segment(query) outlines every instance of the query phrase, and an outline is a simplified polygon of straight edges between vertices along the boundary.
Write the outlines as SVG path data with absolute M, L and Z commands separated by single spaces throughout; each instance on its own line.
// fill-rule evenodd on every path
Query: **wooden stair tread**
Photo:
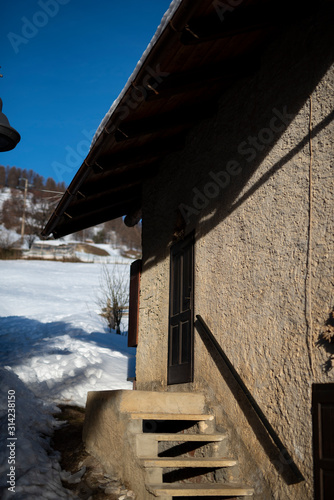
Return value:
M 248 496 L 253 495 L 254 491 L 252 488 L 242 485 L 226 484 L 210 483 L 204 484 L 206 483 L 162 483 L 164 484 L 150 485 L 146 485 L 152 493 L 156 495 L 162 495 L 181 496 L 185 497 L 190 496 Z
M 183 414 L 179 413 L 175 414 L 169 413 L 153 413 L 147 412 L 149 413 L 139 412 L 130 412 L 130 419 L 157 420 L 166 420 L 164 421 L 173 420 L 196 421 L 214 420 L 214 416 L 207 414 Z
M 202 457 L 157 457 L 155 458 L 141 458 L 140 460 L 143 466 L 148 468 L 151 467 L 207 467 L 211 468 L 220 467 L 226 467 L 233 466 L 237 464 L 237 460 L 230 458 Z
M 225 440 L 227 436 L 226 434 L 188 434 L 174 433 L 176 434 L 170 433 L 148 433 L 144 434 L 148 438 L 156 441 L 177 442 L 219 442 Z

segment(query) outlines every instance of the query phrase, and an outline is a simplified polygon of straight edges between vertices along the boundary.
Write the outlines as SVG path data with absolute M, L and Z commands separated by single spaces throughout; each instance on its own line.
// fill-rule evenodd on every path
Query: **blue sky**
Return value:
M 45 177 L 52 177 L 58 182 L 70 182 L 87 153 L 91 137 L 114 100 L 120 92 L 155 32 L 171 0 L 71 0 L 3 0 L 0 7 L 2 26 L 0 37 L 0 73 L 4 75 L 0 80 L 0 96 L 3 101 L 3 111 L 10 123 L 21 135 L 21 140 L 14 150 L 0 154 L 0 164 L 32 169 Z

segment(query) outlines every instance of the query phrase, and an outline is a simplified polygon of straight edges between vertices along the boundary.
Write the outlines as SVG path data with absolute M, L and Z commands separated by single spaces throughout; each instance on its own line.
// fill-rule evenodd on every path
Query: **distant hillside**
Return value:
M 32 170 L 27 170 L 14 167 L 8 167 L 0 166 L 0 228 L 2 232 L 0 236 L 0 248 L 8 248 L 18 245 L 23 228 L 24 234 L 23 246 L 30 248 L 34 242 L 39 239 L 40 234 L 57 205 L 66 189 L 65 183 L 57 183 L 51 178 L 46 179 Z M 109 244 L 112 248 L 120 248 L 124 252 L 141 252 L 141 223 L 133 228 L 126 227 L 121 217 L 95 227 L 84 230 L 74 234 L 71 239 L 77 241 L 89 243 Z M 25 200 L 25 186 L 27 182 L 27 195 Z
M 66 189 L 65 182 L 57 183 L 54 179 L 50 177 L 45 180 L 44 177 L 32 170 L 23 169 L 13 166 L 4 166 L 0 165 L 0 223 L 5 230 L 11 231 L 10 238 L 8 233 L 3 233 L 0 243 L 2 248 L 7 246 L 16 245 L 23 229 L 24 233 L 24 244 L 30 248 L 35 239 L 37 238 Z M 14 238 L 16 233 L 19 238 Z M 27 188 L 26 197 L 25 194 L 25 188 Z
M 66 190 L 66 186 L 64 182 L 56 183 L 54 179 L 50 177 L 45 180 L 45 178 L 32 170 L 23 169 L 13 166 L 13 167 L 0 165 L 0 188 L 7 187 L 16 189 L 20 186 L 24 187 L 25 179 L 26 179 L 31 190 L 46 190 L 59 191 L 63 192 Z

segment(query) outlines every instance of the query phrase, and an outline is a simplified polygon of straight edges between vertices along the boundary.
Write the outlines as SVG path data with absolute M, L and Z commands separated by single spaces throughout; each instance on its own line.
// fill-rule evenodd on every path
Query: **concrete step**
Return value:
M 142 435 L 143 438 L 148 439 L 159 442 L 219 442 L 223 441 L 227 438 L 227 434 L 194 434 L 172 433 L 147 433 Z
M 148 413 L 140 412 L 130 412 L 130 419 L 154 420 L 158 420 L 169 421 L 173 420 L 192 421 L 210 421 L 214 420 L 214 416 L 210 414 L 195 414 L 173 413 L 154 413 L 146 412 Z
M 115 411 L 126 414 L 133 412 L 145 412 L 149 409 L 154 408 L 155 413 L 161 413 L 165 412 L 174 414 L 181 413 L 188 413 L 199 414 L 205 412 L 205 400 L 204 395 L 193 393 L 140 391 L 126 390 L 106 390 L 104 391 L 90 391 L 87 396 L 87 408 L 94 413 L 97 405 L 105 412 L 111 412 Z
M 156 496 L 158 496 L 166 498 L 175 496 L 184 497 L 216 496 L 226 497 L 249 496 L 253 495 L 254 491 L 252 488 L 246 486 L 230 484 L 225 484 L 209 483 L 205 484 L 193 483 L 161 483 L 163 484 L 147 485 L 150 492 Z
M 154 467 L 175 468 L 181 468 L 185 467 L 196 468 L 194 467 L 203 468 L 214 468 L 229 467 L 233 466 L 237 464 L 237 460 L 229 458 L 201 457 L 158 457 L 156 458 L 141 458 L 140 461 L 143 467 L 148 468 Z
M 204 395 L 193 393 L 168 392 L 134 391 L 119 391 L 119 403 L 121 412 L 146 412 L 147 409 L 154 408 L 154 411 L 158 413 L 162 412 L 173 413 L 205 413 L 205 400 Z

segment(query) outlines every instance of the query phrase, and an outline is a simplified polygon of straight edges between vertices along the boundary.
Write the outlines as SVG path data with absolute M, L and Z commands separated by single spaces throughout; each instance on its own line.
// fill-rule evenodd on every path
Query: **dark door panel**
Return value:
M 313 384 L 313 399 L 312 403 L 313 415 L 313 440 L 314 462 L 314 478 L 315 500 L 332 500 L 334 497 L 334 382 L 327 384 Z
M 169 338 L 168 357 L 168 384 L 174 384 L 190 382 L 193 380 L 193 313 L 194 279 L 194 237 L 191 235 L 174 245 L 171 249 L 170 288 Z

